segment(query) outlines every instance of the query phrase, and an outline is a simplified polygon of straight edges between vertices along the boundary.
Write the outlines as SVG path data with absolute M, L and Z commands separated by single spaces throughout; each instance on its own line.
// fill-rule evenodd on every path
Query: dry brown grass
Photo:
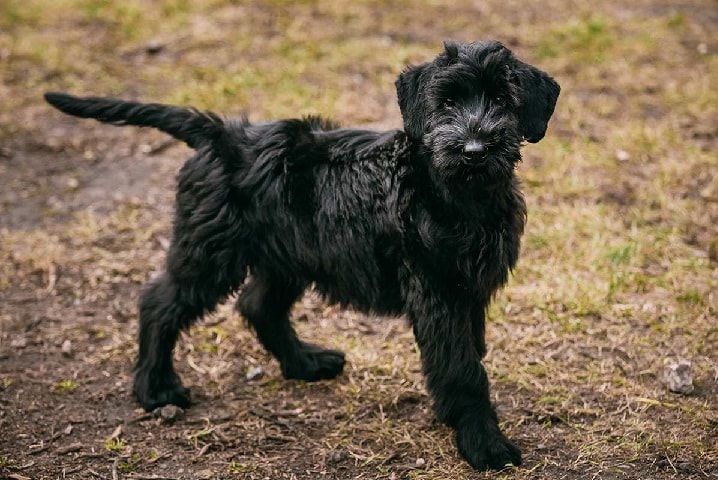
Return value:
M 558 478 L 718 478 L 718 99 L 718 13 L 712 0 L 689 2 L 480 2 L 275 2 L 190 1 L 6 0 L 0 10 L 0 298 L 0 476 L 42 478 L 138 478 L 159 475 L 171 478 Z M 96 126 L 61 117 L 42 104 L 41 93 L 49 88 L 181 103 L 262 119 L 316 113 L 330 115 L 344 123 L 394 127 L 400 124 L 392 85 L 404 64 L 432 58 L 444 38 L 471 40 L 481 37 L 502 39 L 521 56 L 553 74 L 564 88 L 546 140 L 526 148 L 522 167 L 530 213 L 521 262 L 511 282 L 492 307 L 487 363 L 504 428 L 525 450 L 525 467 L 476 476 L 457 456 L 449 430 L 433 421 L 411 333 L 401 320 L 369 318 L 327 306 L 310 294 L 294 310 L 301 336 L 346 350 L 350 365 L 338 381 L 306 384 L 281 380 L 277 366 L 261 349 L 228 304 L 181 341 L 175 353 L 178 367 L 198 403 L 171 425 L 140 416 L 129 398 L 130 366 L 135 350 L 136 299 L 141 284 L 161 267 L 171 218 L 172 176 L 188 152 L 155 133 Z M 690 395 L 671 394 L 659 380 L 664 363 L 682 358 L 693 361 L 696 392 Z M 262 365 L 266 376 L 249 382 L 243 374 Z M 152 41 L 163 46 L 157 54 L 146 53 Z M 73 352 L 61 353 L 67 340 Z

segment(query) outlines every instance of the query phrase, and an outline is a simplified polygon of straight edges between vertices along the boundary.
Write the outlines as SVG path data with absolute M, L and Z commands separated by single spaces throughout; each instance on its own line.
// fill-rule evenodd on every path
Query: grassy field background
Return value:
M 718 3 L 714 1 L 441 1 L 212 1 L 0 0 L 0 479 L 101 478 L 435 479 L 464 478 L 621 479 L 718 478 Z M 401 319 L 378 319 L 335 309 L 310 293 L 296 306 L 294 318 L 301 336 L 346 351 L 349 365 L 337 381 L 308 384 L 282 380 L 278 369 L 228 304 L 181 340 L 176 350 L 177 367 L 197 403 L 174 421 L 144 415 L 130 399 L 131 366 L 136 350 L 136 300 L 142 284 L 162 267 L 171 221 L 174 175 L 190 151 L 155 132 L 114 128 L 62 116 L 42 102 L 43 91 L 57 90 L 190 105 L 257 120 L 322 113 L 346 124 L 393 129 L 401 126 L 393 83 L 403 66 L 433 59 L 445 39 L 467 40 L 500 39 L 521 58 L 552 74 L 563 89 L 545 140 L 525 148 L 520 171 L 530 212 L 519 268 L 491 308 L 486 363 L 505 432 L 524 450 L 525 465 L 503 472 L 475 474 L 459 459 L 449 430 L 433 420 L 411 332 Z M 672 394 L 661 381 L 664 365 L 683 358 L 692 361 L 694 393 Z M 249 381 L 244 375 L 259 366 L 265 376 Z

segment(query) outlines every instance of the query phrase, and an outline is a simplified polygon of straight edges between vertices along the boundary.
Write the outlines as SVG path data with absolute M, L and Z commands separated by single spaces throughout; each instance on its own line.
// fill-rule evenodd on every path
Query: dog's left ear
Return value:
M 517 60 L 512 73 L 520 88 L 520 103 L 518 111 L 519 123 L 519 128 L 522 135 L 528 142 L 535 143 L 543 138 L 547 129 L 549 120 L 553 113 L 560 91 L 560 86 L 554 79 L 544 72 L 533 66 Z

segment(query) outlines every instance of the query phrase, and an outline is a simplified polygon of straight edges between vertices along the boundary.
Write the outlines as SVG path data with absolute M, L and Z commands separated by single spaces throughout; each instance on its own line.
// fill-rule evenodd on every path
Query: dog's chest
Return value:
M 506 283 L 509 272 L 515 265 L 518 259 L 520 238 L 523 227 L 523 214 L 521 210 L 516 211 L 510 210 L 498 215 L 469 217 L 463 216 L 438 215 L 425 209 L 414 212 L 413 234 L 407 235 L 407 254 L 414 264 L 432 277 L 438 279 L 447 286 L 484 296 L 491 293 Z
M 447 273 L 455 277 L 456 283 L 469 290 L 476 289 L 481 292 L 497 289 L 507 281 L 509 271 L 515 262 L 518 252 L 515 248 L 518 244 L 517 239 L 513 239 L 507 230 L 499 228 L 486 228 L 482 226 L 464 228 L 458 227 L 460 234 L 453 238 L 447 239 L 442 248 L 448 257 L 453 256 L 453 261 L 445 262 Z

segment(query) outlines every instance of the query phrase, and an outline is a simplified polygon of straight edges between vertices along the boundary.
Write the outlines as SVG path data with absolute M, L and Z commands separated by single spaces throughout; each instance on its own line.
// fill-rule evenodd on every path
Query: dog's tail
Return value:
M 102 122 L 118 125 L 131 125 L 145 127 L 153 127 L 171 135 L 195 149 L 218 139 L 225 131 L 225 123 L 219 116 L 210 112 L 201 112 L 192 108 L 185 108 L 153 103 L 146 104 L 102 97 L 76 97 L 65 93 L 49 92 L 43 96 L 47 102 L 64 113 L 83 118 L 92 118 Z

